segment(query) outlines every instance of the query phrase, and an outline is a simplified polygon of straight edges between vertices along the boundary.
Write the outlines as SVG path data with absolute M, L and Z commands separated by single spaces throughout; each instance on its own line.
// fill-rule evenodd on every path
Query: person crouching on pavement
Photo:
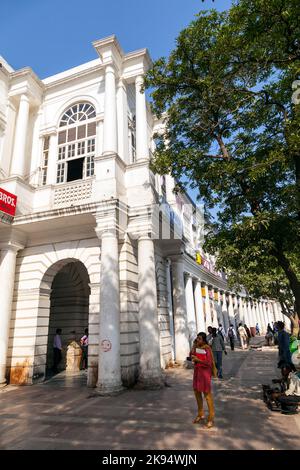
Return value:
M 214 421 L 214 408 L 213 399 L 211 391 L 211 381 L 212 375 L 216 378 L 217 372 L 211 347 L 207 343 L 206 335 L 204 332 L 200 332 L 197 336 L 196 341 L 195 341 L 191 352 L 191 356 L 194 366 L 193 386 L 198 408 L 198 414 L 193 422 L 198 423 L 205 419 L 203 405 L 202 393 L 203 393 L 207 403 L 209 413 L 206 425 L 207 428 L 212 428 Z

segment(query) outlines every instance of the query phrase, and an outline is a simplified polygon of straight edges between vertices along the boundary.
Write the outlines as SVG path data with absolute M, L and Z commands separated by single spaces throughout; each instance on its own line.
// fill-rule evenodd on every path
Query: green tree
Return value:
M 229 273 L 229 282 L 236 285 L 243 284 L 251 294 L 273 296 L 280 301 L 284 312 L 296 325 L 300 316 L 300 132 L 300 105 L 292 103 L 293 85 L 300 73 L 300 21 L 298 0 L 238 0 L 228 11 L 220 13 L 215 10 L 201 11 L 190 25 L 178 35 L 175 48 L 168 58 L 162 58 L 155 62 L 145 78 L 145 86 L 151 88 L 154 112 L 165 119 L 166 127 L 165 135 L 157 136 L 157 148 L 153 161 L 153 169 L 161 174 L 170 173 L 180 182 L 186 176 L 198 190 L 208 209 L 218 207 L 217 221 L 211 221 L 211 229 L 206 236 L 206 249 L 218 252 L 218 265 Z

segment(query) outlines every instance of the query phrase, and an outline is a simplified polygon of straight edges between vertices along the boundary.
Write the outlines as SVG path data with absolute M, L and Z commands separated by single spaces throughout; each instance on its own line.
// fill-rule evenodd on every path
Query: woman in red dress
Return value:
M 198 407 L 198 414 L 193 422 L 198 423 L 205 419 L 203 405 L 202 393 L 204 394 L 208 407 L 209 413 L 206 425 L 207 429 L 213 427 L 214 413 L 214 407 L 211 389 L 211 377 L 216 375 L 216 367 L 215 365 L 212 351 L 206 340 L 206 334 L 202 332 L 198 334 L 193 346 L 191 353 L 191 357 L 193 361 L 194 365 L 193 387 Z

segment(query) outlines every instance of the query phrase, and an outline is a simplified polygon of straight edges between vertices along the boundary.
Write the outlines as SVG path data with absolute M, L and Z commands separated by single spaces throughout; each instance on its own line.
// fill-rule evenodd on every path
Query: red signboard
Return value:
M 4 190 L 0 188 L 0 211 L 1 211 L 11 216 L 14 216 L 16 211 L 17 196 Z

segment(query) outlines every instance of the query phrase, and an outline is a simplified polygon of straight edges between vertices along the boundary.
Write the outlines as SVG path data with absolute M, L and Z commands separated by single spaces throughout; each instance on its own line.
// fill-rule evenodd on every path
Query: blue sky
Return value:
M 91 44 L 94 40 L 102 38 L 112 34 L 116 34 L 125 53 L 147 46 L 153 59 L 166 55 L 172 50 L 176 36 L 193 19 L 195 14 L 202 9 L 216 8 L 220 10 L 227 9 L 231 5 L 231 0 L 181 0 L 1 0 L 0 19 L 0 53 L 14 69 L 18 69 L 29 65 L 41 79 L 98 57 Z
M 215 8 L 221 11 L 230 8 L 231 0 L 175 0 L 0 0 L 1 5 L 0 14 L 0 53 L 15 70 L 29 65 L 41 79 L 42 79 L 98 57 L 91 43 L 95 40 L 111 35 L 116 34 L 125 53 L 142 48 L 148 48 L 152 58 L 156 59 L 164 55 L 168 55 L 175 45 L 175 40 L 180 31 L 189 24 L 200 10 Z M 197 192 L 190 190 L 189 194 L 195 200 Z

